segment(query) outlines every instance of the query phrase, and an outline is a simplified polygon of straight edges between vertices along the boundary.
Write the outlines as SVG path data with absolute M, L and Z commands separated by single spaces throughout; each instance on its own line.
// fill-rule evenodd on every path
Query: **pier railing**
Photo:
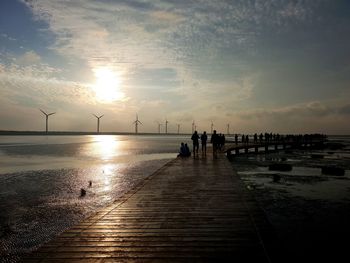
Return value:
M 303 149 L 307 148 L 311 149 L 314 148 L 321 149 L 324 145 L 325 139 L 318 139 L 316 140 L 293 140 L 289 141 L 283 140 L 258 141 L 252 142 L 236 142 L 227 143 L 223 151 L 227 154 L 227 157 L 232 157 L 232 155 L 238 155 L 242 153 L 254 153 L 265 152 L 290 149 Z

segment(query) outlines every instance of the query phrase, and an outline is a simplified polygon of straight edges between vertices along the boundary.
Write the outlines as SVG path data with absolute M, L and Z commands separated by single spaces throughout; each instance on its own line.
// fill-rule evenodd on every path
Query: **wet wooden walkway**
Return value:
M 222 153 L 217 160 L 210 155 L 206 158 L 201 157 L 184 159 L 178 158 L 172 161 L 150 176 L 140 185 L 131 191 L 122 198 L 59 236 L 25 258 L 24 262 L 132 262 L 220 262 L 224 261 L 237 262 L 272 262 L 269 253 L 273 248 L 273 240 L 270 226 L 267 222 L 264 215 L 233 170 L 227 158 Z

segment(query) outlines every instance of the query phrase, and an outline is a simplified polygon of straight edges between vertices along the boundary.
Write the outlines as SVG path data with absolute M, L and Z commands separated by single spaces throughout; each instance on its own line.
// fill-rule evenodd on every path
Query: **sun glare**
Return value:
M 113 159 L 116 156 L 120 155 L 121 147 L 120 142 L 121 141 L 117 139 L 117 137 L 109 135 L 100 135 L 96 136 L 92 136 L 92 138 L 97 141 L 93 144 L 93 146 L 92 150 L 95 156 L 96 156 L 101 160 L 105 161 L 109 161 Z
M 123 92 L 120 91 L 120 83 L 121 85 L 120 77 L 117 73 L 108 68 L 97 68 L 93 70 L 95 75 L 96 81 L 93 87 L 96 94 L 96 98 L 102 102 L 112 102 L 117 100 L 121 100 L 125 97 Z

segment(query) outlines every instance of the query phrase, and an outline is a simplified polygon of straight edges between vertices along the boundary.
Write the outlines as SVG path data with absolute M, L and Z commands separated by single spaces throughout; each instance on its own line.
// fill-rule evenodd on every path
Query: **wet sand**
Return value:
M 347 242 L 350 231 L 350 170 L 349 147 L 340 151 L 330 151 L 326 149 L 322 151 L 296 151 L 286 153 L 282 151 L 265 155 L 263 154 L 257 156 L 251 155 L 241 156 L 233 160 L 233 166 L 264 211 L 275 230 L 280 242 L 284 262 L 339 262 L 347 257 Z M 320 168 L 325 165 L 337 165 L 346 169 L 344 176 L 323 175 Z M 288 172 L 268 171 L 268 165 L 282 160 L 292 165 L 294 170 Z M 274 174 L 278 174 L 281 179 L 277 182 L 272 181 Z M 313 158 L 311 154 L 321 154 L 325 156 L 319 159 Z

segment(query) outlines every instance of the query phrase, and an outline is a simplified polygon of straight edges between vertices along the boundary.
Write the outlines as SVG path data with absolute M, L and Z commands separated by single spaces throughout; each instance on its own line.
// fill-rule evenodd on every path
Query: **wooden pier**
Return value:
M 115 202 L 74 227 L 64 232 L 53 240 L 23 259 L 24 262 L 82 262 L 86 263 L 99 262 L 221 262 L 272 262 L 271 251 L 276 255 L 273 232 L 263 213 L 239 178 L 234 172 L 231 164 L 223 154 L 219 154 L 216 160 L 209 153 L 207 157 L 200 156 L 196 158 L 177 158 L 166 165 L 150 176 L 140 185 Z
M 269 151 L 273 151 L 291 149 L 304 149 L 311 148 L 320 147 L 324 144 L 325 140 L 315 140 L 313 141 L 302 141 L 298 142 L 290 141 L 277 141 L 261 142 L 241 143 L 243 142 L 237 143 L 231 143 L 226 146 L 224 151 L 227 155 L 227 157 L 231 157 L 233 155 L 238 155 L 243 152 L 245 154 L 250 152 L 257 153 L 261 152 L 268 153 Z

